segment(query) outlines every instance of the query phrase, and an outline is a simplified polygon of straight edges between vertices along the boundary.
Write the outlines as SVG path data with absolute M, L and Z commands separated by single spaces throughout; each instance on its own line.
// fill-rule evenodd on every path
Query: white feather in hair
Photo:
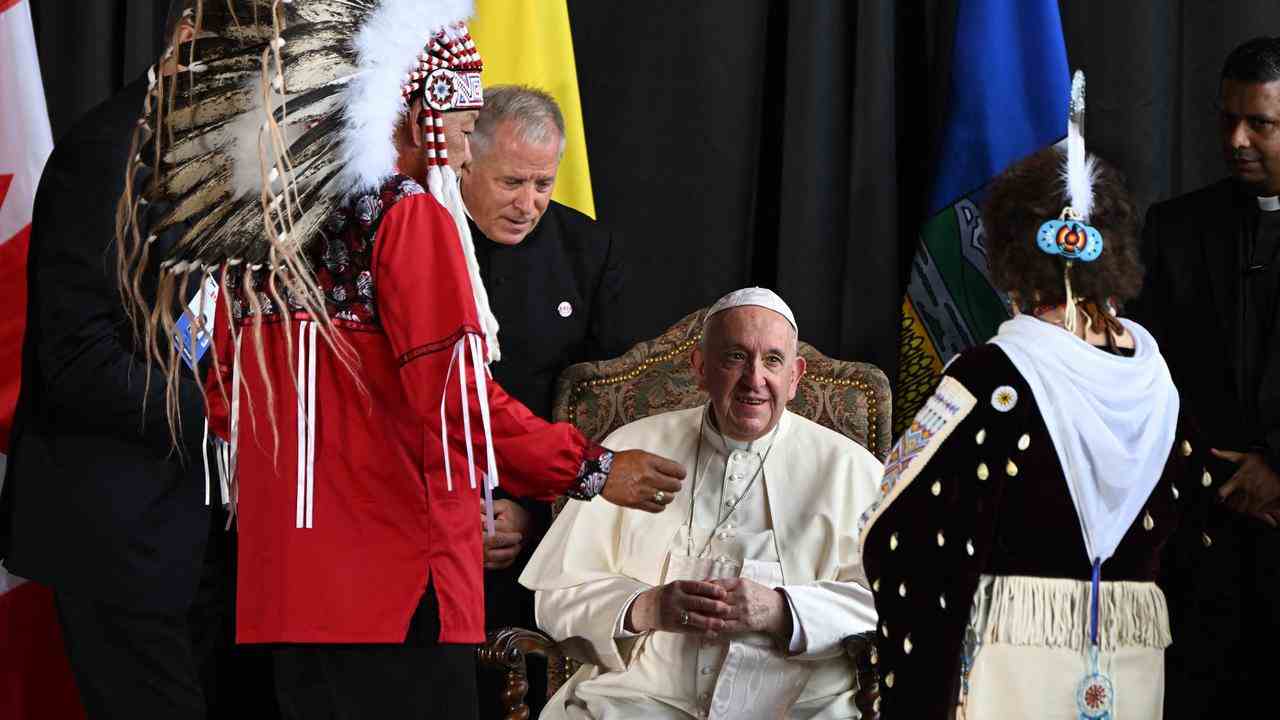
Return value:
M 1093 204 L 1093 189 L 1097 174 L 1097 165 L 1094 157 L 1087 155 L 1084 138 L 1085 102 L 1085 78 L 1082 71 L 1077 70 L 1073 77 L 1069 110 L 1066 161 L 1062 172 L 1066 193 L 1067 203 L 1081 220 L 1088 222 Z

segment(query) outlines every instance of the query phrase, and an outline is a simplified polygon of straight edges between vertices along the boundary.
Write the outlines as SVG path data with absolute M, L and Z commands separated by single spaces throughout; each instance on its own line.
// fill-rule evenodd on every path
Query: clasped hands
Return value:
M 714 639 L 722 634 L 753 632 L 766 633 L 786 645 L 792 633 L 792 619 L 789 603 L 781 590 L 770 588 L 749 579 L 739 578 L 719 578 L 708 581 L 678 580 L 644 591 L 633 601 L 624 624 L 628 631 L 639 633 L 661 631 L 703 635 Z

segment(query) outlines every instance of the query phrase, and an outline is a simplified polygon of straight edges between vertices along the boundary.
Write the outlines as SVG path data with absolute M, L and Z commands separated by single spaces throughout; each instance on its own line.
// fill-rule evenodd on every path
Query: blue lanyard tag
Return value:
M 211 277 L 206 277 L 201 289 L 192 299 L 176 324 L 174 340 L 184 360 L 194 371 L 211 344 L 214 319 L 219 291 L 218 283 Z

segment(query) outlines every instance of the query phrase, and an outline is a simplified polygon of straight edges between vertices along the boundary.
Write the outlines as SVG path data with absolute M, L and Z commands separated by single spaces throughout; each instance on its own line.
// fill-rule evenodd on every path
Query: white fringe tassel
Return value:
M 317 325 L 314 321 L 301 321 L 298 326 L 297 403 L 297 484 L 295 525 L 297 529 L 312 529 L 314 521 L 315 410 L 315 393 Z
M 475 460 L 473 448 L 467 375 L 468 355 L 470 355 L 476 390 L 476 401 L 481 418 L 482 431 L 485 443 L 485 456 L 487 472 L 483 474 L 483 503 L 487 535 L 491 536 L 495 533 L 494 524 L 492 488 L 498 486 L 498 473 L 493 441 L 490 411 L 487 394 L 488 368 L 483 358 L 482 340 L 474 334 L 464 334 L 454 345 L 444 385 L 440 408 L 442 454 L 444 458 L 444 470 L 448 492 L 453 492 L 452 473 L 448 442 L 447 409 L 448 388 L 451 381 L 454 366 L 458 366 L 460 402 L 470 487 L 476 489 Z
M 1064 648 L 1082 652 L 1086 649 L 1090 626 L 1090 582 L 1067 579 L 984 575 L 980 580 L 974 609 L 986 606 L 985 622 L 979 621 L 982 643 Z M 1115 581 L 1102 583 L 1099 616 L 1099 642 L 1104 652 L 1112 652 L 1123 647 L 1167 648 L 1172 642 L 1167 603 L 1162 591 L 1152 582 Z

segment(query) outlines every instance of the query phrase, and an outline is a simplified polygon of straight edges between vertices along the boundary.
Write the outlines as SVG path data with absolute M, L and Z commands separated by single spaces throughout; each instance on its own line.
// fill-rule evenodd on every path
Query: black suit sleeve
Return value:
M 593 297 L 589 336 L 586 343 L 586 359 L 591 360 L 614 358 L 624 353 L 635 341 L 628 329 L 624 287 L 624 262 L 623 243 L 618 233 L 610 231 L 605 234 L 607 241 L 607 252 L 603 268 Z
M 1144 278 L 1141 291 L 1138 297 L 1129 304 L 1127 315 L 1145 327 L 1156 338 L 1157 342 L 1163 344 L 1166 337 L 1162 308 L 1168 308 L 1168 279 L 1161 255 L 1160 239 L 1162 232 L 1160 206 L 1156 204 L 1148 210 L 1142 230 L 1140 251 L 1142 263 L 1144 267 Z
M 86 186 L 86 173 L 109 171 L 90 169 L 87 164 L 115 156 L 114 147 L 81 146 L 51 161 L 41 182 L 33 215 L 32 265 L 29 269 L 31 318 L 42 413 L 56 418 L 60 432 L 113 435 L 128 441 L 141 442 L 163 455 L 172 449 L 165 406 L 165 376 L 155 365 L 149 368 L 133 354 L 116 279 L 114 232 L 116 194 L 99 186 L 96 198 Z M 188 373 L 180 379 L 178 391 L 184 448 L 190 458 L 200 451 L 204 413 L 201 389 Z

